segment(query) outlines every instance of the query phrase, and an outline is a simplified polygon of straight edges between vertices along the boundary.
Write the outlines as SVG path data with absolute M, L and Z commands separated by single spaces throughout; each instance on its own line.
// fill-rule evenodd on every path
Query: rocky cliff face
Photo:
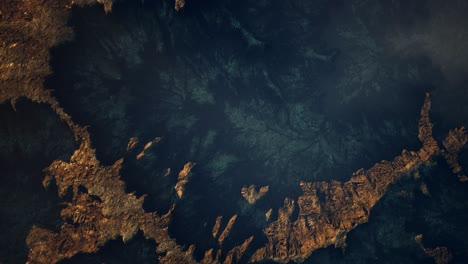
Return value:
M 252 205 L 255 204 L 256 201 L 266 195 L 269 190 L 269 186 L 265 186 L 261 187 L 258 191 L 255 189 L 255 185 L 252 185 L 248 187 L 247 186 L 243 186 L 241 190 L 241 195 L 246 199 L 248 203 Z

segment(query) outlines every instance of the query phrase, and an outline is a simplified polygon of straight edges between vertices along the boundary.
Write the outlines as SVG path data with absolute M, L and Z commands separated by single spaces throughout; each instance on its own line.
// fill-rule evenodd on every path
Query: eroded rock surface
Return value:
M 451 168 L 453 173 L 458 175 L 459 180 L 463 182 L 467 181 L 468 179 L 464 173 L 458 161 L 459 154 L 463 147 L 468 141 L 468 136 L 464 127 L 461 128 L 458 128 L 450 130 L 448 135 L 444 141 L 443 140 L 443 145 L 445 149 L 444 156 L 447 162 Z
M 260 188 L 258 192 L 256 191 L 255 186 L 255 185 L 248 186 L 250 187 L 244 186 L 242 187 L 241 192 L 242 196 L 246 199 L 248 203 L 252 205 L 256 203 L 256 201 L 264 196 L 269 190 L 269 186 L 264 186 Z
M 184 8 L 185 4 L 186 4 L 185 1 L 186 0 L 175 0 L 175 10 L 178 11 L 183 8 Z
M 237 214 L 235 215 L 233 215 L 228 222 L 228 223 L 223 231 L 220 235 L 218 239 L 219 244 L 222 245 L 227 236 L 229 235 L 232 228 L 237 218 Z
M 139 197 L 125 192 L 125 184 L 120 179 L 119 173 L 123 159 L 118 161 L 110 167 L 101 166 L 99 162 L 95 157 L 95 151 L 89 146 L 89 139 L 83 142 L 80 147 L 73 155 L 70 162 L 58 161 L 53 162 L 46 170 L 46 175 L 43 182 L 44 186 L 48 186 L 53 180 L 57 183 L 59 194 L 62 198 L 71 191 L 72 197 L 71 201 L 65 203 L 61 213 L 64 223 L 58 233 L 37 227 L 31 230 L 26 241 L 30 249 L 29 258 L 29 263 L 55 263 L 80 253 L 91 253 L 95 252 L 108 241 L 115 239 L 120 236 L 126 241 L 133 237 L 139 230 L 143 231 L 145 237 L 153 239 L 158 244 L 157 253 L 169 253 L 159 259 L 163 263 L 174 263 L 174 261 L 186 263 L 191 263 L 195 262 L 191 254 L 184 252 L 183 248 L 170 238 L 167 229 L 170 218 L 170 212 L 162 217 L 154 213 L 146 213 L 142 207 L 144 197 Z
M 212 234 L 213 238 L 216 238 L 220 228 L 222 219 L 222 216 L 218 216 L 212 230 Z
M 154 140 L 150 141 L 147 143 L 145 145 L 142 151 L 138 154 L 137 153 L 136 159 L 140 159 L 144 156 L 146 151 L 154 145 L 152 144 L 154 144 L 160 141 L 161 139 L 160 137 L 156 137 Z M 132 143 L 130 140 L 129 144 Z M 137 141 L 135 144 L 136 145 Z M 128 150 L 128 147 L 127 148 Z
M 228 223 L 218 239 L 218 243 L 220 248 L 217 250 L 215 255 L 213 255 L 214 249 L 215 248 L 211 248 L 206 251 L 203 258 L 200 263 L 205 264 L 210 264 L 223 263 L 228 264 L 235 263 L 239 263 L 239 262 L 247 249 L 254 238 L 254 236 L 251 236 L 244 241 L 241 245 L 236 246 L 229 250 L 225 256 L 224 261 L 221 261 L 222 250 L 221 248 L 225 240 L 229 235 L 234 224 L 237 218 L 237 215 L 233 215 L 230 219 Z M 218 216 L 212 230 L 212 234 L 215 240 L 221 225 L 222 220 L 223 216 Z
M 304 194 L 298 198 L 297 202 L 289 198 L 284 199 L 284 206 L 278 210 L 278 219 L 270 224 L 264 231 L 269 243 L 256 251 L 251 258 L 250 262 L 269 260 L 285 263 L 292 261 L 302 262 L 310 256 L 315 250 L 333 245 L 337 247 L 344 247 L 347 233 L 358 225 L 367 222 L 370 212 L 374 206 L 394 182 L 404 175 L 418 170 L 422 165 L 429 165 L 432 158 L 440 152 L 438 145 L 432 135 L 432 125 L 429 118 L 429 112 L 431 104 L 428 94 L 421 109 L 421 117 L 419 121 L 419 138 L 424 146 L 417 152 L 403 150 L 402 154 L 391 161 L 383 161 L 366 170 L 362 169 L 355 172 L 349 181 L 345 182 L 334 181 L 328 182 L 300 182 Z M 292 214 L 296 207 L 296 202 L 299 209 L 298 219 L 291 219 Z
M 134 137 L 130 138 L 128 143 L 127 146 L 127 151 L 129 151 L 135 148 L 139 141 L 138 138 Z
M 447 264 L 451 261 L 453 257 L 447 247 L 440 246 L 433 248 L 426 248 L 422 242 L 423 236 L 424 235 L 420 234 L 415 237 L 416 242 L 425 253 L 429 256 L 433 258 L 436 264 Z
M 187 162 L 184 166 L 184 168 L 179 172 L 178 177 L 178 181 L 175 187 L 178 197 L 181 198 L 183 197 L 184 189 L 185 191 L 185 186 L 188 182 L 189 178 L 190 177 L 192 168 L 197 164 L 192 162 Z
M 265 214 L 266 221 L 268 222 L 270 219 L 272 212 L 273 209 L 271 207 Z

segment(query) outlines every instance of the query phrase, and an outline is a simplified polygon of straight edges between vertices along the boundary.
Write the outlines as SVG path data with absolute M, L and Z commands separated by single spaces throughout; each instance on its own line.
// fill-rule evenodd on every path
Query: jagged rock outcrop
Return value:
M 220 258 L 222 254 L 222 250 L 220 249 L 216 251 L 216 255 L 214 257 L 213 255 L 214 249 L 212 248 L 206 251 L 204 257 L 200 262 L 202 264 L 213 264 L 222 263 L 226 264 L 239 263 L 245 252 L 254 238 L 253 236 L 252 236 L 248 238 L 240 245 L 235 247 L 228 251 L 224 260 L 225 261 L 221 261 Z
M 264 196 L 269 190 L 269 186 L 264 186 L 260 188 L 258 192 L 255 189 L 255 185 L 252 185 L 248 187 L 247 186 L 243 186 L 241 190 L 241 195 L 246 199 L 248 203 L 252 205 L 256 203 L 256 201 Z
M 130 138 L 128 143 L 127 146 L 126 150 L 129 151 L 135 148 L 139 141 L 138 138 L 134 137 Z
M 299 210 L 298 219 L 291 219 L 292 214 L 296 207 L 296 202 L 289 198 L 285 198 L 283 207 L 278 210 L 278 219 L 270 224 L 264 231 L 269 243 L 256 251 L 251 258 L 249 262 L 257 262 L 267 260 L 271 260 L 283 263 L 287 263 L 291 261 L 302 262 L 315 250 L 333 245 L 340 247 L 344 247 L 347 233 L 358 225 L 367 222 L 371 209 L 386 192 L 390 186 L 403 175 L 415 171 L 425 164 L 429 164 L 431 158 L 440 151 L 437 143 L 432 136 L 432 125 L 429 118 L 429 112 L 431 104 L 428 94 L 421 109 L 421 117 L 419 123 L 419 138 L 424 146 L 417 152 L 403 150 L 402 154 L 391 161 L 383 161 L 376 164 L 368 170 L 361 169 L 355 172 L 349 181 L 345 182 L 334 181 L 326 182 L 300 182 L 304 194 L 296 200 Z
M 227 236 L 229 235 L 232 228 L 237 218 L 237 214 L 236 214 L 232 216 L 228 222 L 228 223 L 223 231 L 220 235 L 218 239 L 219 244 L 222 245 Z
M 213 238 L 216 238 L 220 228 L 222 219 L 222 216 L 218 216 L 212 229 L 212 234 Z
M 57 184 L 59 196 L 72 195 L 71 201 L 66 201 L 60 215 L 65 222 L 57 233 L 37 227 L 33 227 L 28 236 L 26 241 L 30 249 L 28 263 L 55 263 L 80 253 L 90 253 L 97 252 L 108 240 L 117 239 L 120 235 L 124 241 L 131 239 L 140 229 L 146 237 L 152 239 L 158 244 L 156 251 L 167 254 L 159 258 L 161 263 L 195 263 L 190 251 L 186 251 L 169 236 L 168 229 L 171 211 L 162 216 L 152 213 L 146 213 L 142 206 L 144 197 L 137 197 L 133 194 L 125 193 L 125 183 L 120 180 L 119 172 L 123 159 L 118 161 L 110 167 L 102 166 L 96 158 L 94 149 L 89 146 L 89 139 L 82 143 L 79 149 L 75 151 L 70 162 L 54 161 L 45 171 L 46 175 L 43 181 L 44 186 L 49 186 L 53 181 Z
M 141 158 L 145 155 L 145 151 L 146 151 L 154 144 L 160 141 L 161 139 L 160 137 L 156 137 L 154 140 L 150 141 L 146 144 L 145 145 L 142 151 L 138 154 L 137 153 L 136 159 L 140 159 Z M 130 145 L 130 142 L 129 143 Z
M 235 247 L 228 252 L 225 259 L 224 263 L 227 264 L 234 263 L 238 263 L 250 244 L 254 238 L 254 236 L 252 236 L 248 238 L 240 245 Z
M 265 214 L 266 221 L 268 222 L 270 220 L 273 209 L 271 207 Z
M 436 264 L 447 264 L 451 261 L 453 257 L 447 247 L 437 246 L 439 247 L 431 248 L 426 248 L 422 242 L 423 236 L 424 235 L 420 234 L 415 237 L 416 244 L 417 243 L 424 252 L 429 256 L 433 258 Z
M 464 174 L 460 165 L 458 161 L 458 156 L 463 147 L 468 141 L 468 136 L 464 127 L 460 128 L 457 128 L 450 130 L 447 136 L 443 142 L 443 145 L 445 149 L 444 154 L 443 154 L 448 164 L 451 168 L 453 173 L 458 175 L 459 180 L 463 182 L 468 181 L 468 177 Z
M 192 162 L 187 162 L 184 166 L 184 168 L 179 172 L 178 177 L 178 182 L 177 182 L 175 187 L 178 197 L 181 198 L 183 197 L 184 189 L 185 191 L 185 186 L 188 182 L 189 176 L 190 178 L 192 168 L 197 164 Z
M 186 2 L 184 1 L 186 0 L 175 0 L 175 7 L 174 7 L 176 11 L 178 11 L 185 7 Z
M 213 256 L 214 248 L 212 248 L 206 251 L 203 258 L 200 263 L 205 264 L 210 264 L 223 263 L 228 264 L 235 263 L 239 263 L 239 262 L 250 244 L 254 238 L 254 235 L 248 238 L 240 245 L 236 246 L 227 252 L 224 261 L 219 261 L 222 254 L 222 246 L 226 237 L 229 236 L 231 230 L 237 218 L 237 214 L 231 217 L 231 218 L 223 231 L 218 239 L 218 243 L 220 247 L 216 252 L 216 256 Z M 212 234 L 215 240 L 221 225 L 222 216 L 218 216 L 212 230 Z

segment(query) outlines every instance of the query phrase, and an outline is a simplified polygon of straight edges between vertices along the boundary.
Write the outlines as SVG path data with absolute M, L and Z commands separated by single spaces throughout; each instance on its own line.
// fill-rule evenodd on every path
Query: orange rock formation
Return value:
M 221 248 L 217 250 L 216 254 L 217 255 L 213 256 L 214 249 L 212 248 L 206 251 L 203 258 L 200 263 L 205 264 L 212 264 L 223 263 L 228 264 L 235 263 L 239 263 L 246 250 L 254 238 L 253 235 L 245 240 L 242 244 L 233 248 L 226 254 L 224 262 L 220 260 L 222 253 Z M 226 237 L 229 235 L 234 223 L 237 219 L 237 215 L 234 215 L 229 221 L 223 232 L 221 234 L 218 240 L 219 247 L 221 247 Z M 212 232 L 213 238 L 216 238 L 218 232 L 222 221 L 222 216 L 218 216 L 214 225 Z
M 436 264 L 447 264 L 451 261 L 453 257 L 452 255 L 446 247 L 442 247 L 440 246 L 433 248 L 427 248 L 423 245 L 422 240 L 424 235 L 420 234 L 415 237 L 416 242 L 425 253 L 429 256 L 433 258 Z
M 226 256 L 225 261 L 224 263 L 228 264 L 229 263 L 238 263 L 248 247 L 254 238 L 253 236 L 252 236 L 248 238 L 239 246 L 235 247 L 228 252 Z
M 188 263 L 195 263 L 193 256 L 189 254 L 170 237 L 167 229 L 170 219 L 171 211 L 161 217 L 154 213 L 146 213 L 142 207 L 144 197 L 137 197 L 133 194 L 125 193 L 125 183 L 120 180 L 119 172 L 122 160 L 109 167 L 102 166 L 95 157 L 95 152 L 89 145 L 89 139 L 82 143 L 79 149 L 75 151 L 70 162 L 54 161 L 45 171 L 46 175 L 43 181 L 44 186 L 47 186 L 54 180 L 58 187 L 59 196 L 63 197 L 70 189 L 72 194 L 72 200 L 65 203 L 60 215 L 64 221 L 58 233 L 37 227 L 33 227 L 28 236 L 26 242 L 30 249 L 28 263 L 55 263 L 80 253 L 94 253 L 109 240 L 116 239 L 121 236 L 124 241 L 131 239 L 137 231 L 141 230 L 147 238 L 153 239 L 158 245 L 157 252 L 169 253 L 159 259 L 161 263 L 174 263 L 173 261 Z
M 175 187 L 177 194 L 179 198 L 182 198 L 185 188 L 185 186 L 188 182 L 188 180 L 190 176 L 191 169 L 197 164 L 192 162 L 187 162 L 184 166 L 184 168 L 179 172 L 178 177 L 178 181 Z
M 241 195 L 246 199 L 249 204 L 255 204 L 256 201 L 264 196 L 269 190 L 269 186 L 262 186 L 258 192 L 255 189 L 255 185 L 252 185 L 248 187 L 247 186 L 243 186 L 241 190 Z
M 451 168 L 453 173 L 457 174 L 460 181 L 464 182 L 468 180 L 467 176 L 463 172 L 461 167 L 458 161 L 458 156 L 463 147 L 468 141 L 468 134 L 467 136 L 466 131 L 463 127 L 461 128 L 457 128 L 449 131 L 449 133 L 445 140 L 443 141 L 443 145 L 445 149 L 444 154 L 443 154 L 447 162 Z
M 218 216 L 212 230 L 213 239 L 214 237 L 215 239 L 219 231 L 220 225 L 221 227 L 222 216 Z
M 145 145 L 143 149 L 136 157 L 136 159 L 140 159 L 141 158 L 145 155 L 145 151 L 146 151 L 155 143 L 159 142 L 161 139 L 160 137 L 156 137 L 154 140 L 150 141 L 146 144 Z M 130 142 L 129 143 L 130 145 Z
M 287 263 L 291 261 L 302 262 L 315 250 L 333 245 L 340 247 L 344 246 L 347 233 L 358 225 L 367 222 L 371 210 L 378 200 L 385 194 L 389 187 L 404 174 L 415 171 L 423 165 L 429 163 L 431 158 L 439 152 L 438 143 L 432 138 L 432 125 L 429 119 L 429 113 L 431 102 L 428 94 L 422 107 L 419 125 L 419 138 L 424 146 L 417 152 L 404 150 L 401 155 L 390 161 L 383 161 L 366 170 L 362 169 L 355 172 L 349 181 L 345 182 L 334 181 L 328 182 L 300 182 L 304 194 L 298 198 L 299 215 L 297 219 L 291 219 L 292 214 L 296 207 L 296 202 L 288 197 L 284 201 L 284 206 L 278 210 L 278 219 L 270 224 L 264 231 L 268 239 L 268 243 L 254 253 L 250 260 L 252 262 L 271 260 L 283 263 Z
M 174 7 L 176 11 L 178 11 L 183 8 L 184 8 L 186 3 L 185 4 L 185 0 L 175 0 L 175 7 Z
M 221 234 L 218 239 L 219 244 L 222 245 L 225 239 L 229 234 L 237 218 L 237 214 L 233 216 L 232 216 L 229 221 L 225 228 Z
M 272 212 L 273 209 L 271 207 L 265 214 L 266 221 L 269 221 L 271 216 Z
M 127 146 L 127 151 L 129 151 L 135 148 L 139 141 L 138 140 L 136 137 L 131 137 L 133 138 L 130 138 L 128 143 Z

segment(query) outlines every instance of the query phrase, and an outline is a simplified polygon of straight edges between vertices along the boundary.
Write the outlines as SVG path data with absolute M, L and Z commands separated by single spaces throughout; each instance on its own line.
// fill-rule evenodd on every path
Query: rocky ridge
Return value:
M 264 231 L 268 239 L 268 243 L 254 253 L 250 260 L 251 263 L 267 260 L 271 260 L 282 263 L 287 263 L 291 261 L 302 262 L 310 256 L 315 250 L 333 245 L 337 247 L 345 247 L 347 233 L 355 227 L 368 221 L 369 215 L 373 207 L 386 192 L 391 185 L 404 175 L 414 172 L 423 166 L 429 166 L 433 157 L 442 153 L 442 152 L 432 135 L 432 124 L 429 118 L 429 112 L 431 104 L 429 93 L 427 94 L 421 110 L 418 137 L 423 145 L 419 151 L 411 151 L 403 150 L 402 154 L 391 161 L 383 161 L 376 164 L 368 170 L 361 169 L 355 172 L 349 181 L 345 182 L 334 181 L 328 182 L 300 182 L 304 194 L 295 201 L 289 198 L 285 198 L 283 207 L 278 210 L 278 219 L 270 224 Z M 449 136 L 444 142 L 452 142 L 444 145 L 450 146 L 449 153 L 456 153 L 465 144 L 466 140 L 455 140 L 466 137 L 463 129 L 456 129 L 449 132 Z M 299 210 L 298 219 L 290 219 L 296 207 L 296 203 Z M 456 159 L 450 155 L 449 162 Z
M 252 205 L 256 203 L 256 201 L 264 196 L 269 190 L 269 186 L 264 186 L 259 189 L 259 191 L 256 191 L 255 186 L 256 185 L 252 185 L 248 187 L 247 186 L 243 186 L 241 190 L 241 195 L 246 199 L 248 203 Z

